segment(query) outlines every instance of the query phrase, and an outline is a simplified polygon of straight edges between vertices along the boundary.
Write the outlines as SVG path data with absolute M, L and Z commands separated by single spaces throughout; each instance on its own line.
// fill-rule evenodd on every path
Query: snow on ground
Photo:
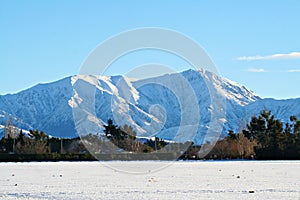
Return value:
M 115 161 L 111 162 L 52 162 L 10 163 L 0 163 L 0 199 L 131 199 L 216 199 L 300 199 L 300 161 L 235 161 L 215 162 L 211 161 L 187 162 L 164 162 L 146 161 L 142 162 L 134 161 L 128 162 Z M 140 174 L 127 173 L 120 171 L 145 172 Z M 144 171 L 142 170 L 151 168 L 152 170 Z M 159 170 L 154 169 L 164 168 Z

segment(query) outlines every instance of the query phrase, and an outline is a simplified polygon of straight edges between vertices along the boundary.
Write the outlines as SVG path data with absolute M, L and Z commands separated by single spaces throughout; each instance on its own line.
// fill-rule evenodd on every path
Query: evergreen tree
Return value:
M 250 138 L 254 138 L 257 139 L 258 142 L 263 148 L 267 146 L 268 144 L 269 139 L 266 130 L 267 130 L 265 118 L 268 118 L 268 116 L 265 110 L 264 110 L 260 116 L 258 118 L 255 116 L 252 117 L 250 124 L 247 125 L 248 131 L 249 132 L 245 135 L 250 139 Z
M 104 131 L 107 138 L 111 140 L 110 141 L 118 147 L 127 151 L 133 152 L 134 151 L 139 151 L 141 145 L 139 141 L 136 141 L 136 133 L 131 126 L 126 125 L 126 124 L 122 127 L 123 126 L 118 127 L 117 125 L 114 125 L 112 120 L 110 118 L 108 121 L 108 125 L 104 125 L 105 129 Z
M 257 139 L 259 145 L 256 149 L 256 154 L 261 157 L 266 158 L 278 159 L 279 158 L 300 158 L 300 140 L 298 139 L 300 135 L 300 122 L 295 116 L 291 116 L 290 120 L 293 124 L 286 123 L 284 128 L 282 122 L 274 117 L 274 115 L 271 115 L 271 111 L 263 110 L 258 117 L 253 116 L 251 121 L 248 125 L 248 130 L 244 132 L 246 137 L 253 137 Z

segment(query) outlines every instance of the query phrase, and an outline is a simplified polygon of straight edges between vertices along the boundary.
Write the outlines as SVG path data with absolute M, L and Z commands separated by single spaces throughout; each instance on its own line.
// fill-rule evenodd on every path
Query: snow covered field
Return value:
M 0 199 L 131 199 L 217 199 L 300 199 L 300 161 L 254 161 L 198 162 L 166 162 L 146 161 L 142 162 L 134 161 L 128 162 L 114 161 L 112 162 L 64 162 L 0 163 Z

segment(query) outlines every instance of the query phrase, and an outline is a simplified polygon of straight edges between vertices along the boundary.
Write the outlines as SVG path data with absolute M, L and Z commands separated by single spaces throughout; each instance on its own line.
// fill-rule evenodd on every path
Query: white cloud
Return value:
M 296 69 L 282 70 L 276 70 L 278 71 L 271 70 L 271 71 L 263 69 L 264 68 L 249 68 L 245 71 L 249 72 L 256 73 L 271 72 L 282 73 L 300 73 L 300 69 Z
M 251 68 L 247 69 L 248 72 L 252 72 L 259 73 L 266 72 L 266 70 L 261 68 Z
M 296 72 L 300 72 L 300 69 L 291 69 L 286 72 L 289 72 L 291 73 Z
M 253 56 L 244 56 L 236 58 L 236 60 L 244 61 L 259 60 L 274 60 L 291 59 L 300 59 L 300 52 L 290 52 L 292 53 L 284 54 L 276 54 L 264 56 L 259 55 Z

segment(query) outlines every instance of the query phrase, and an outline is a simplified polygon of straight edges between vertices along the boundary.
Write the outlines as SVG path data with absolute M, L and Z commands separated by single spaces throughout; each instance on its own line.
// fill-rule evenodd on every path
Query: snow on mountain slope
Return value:
M 242 116 L 240 111 L 242 106 L 259 99 L 255 94 L 234 82 L 219 77 L 210 72 L 202 70 L 197 71 L 189 70 L 178 74 L 167 74 L 162 76 L 140 80 L 134 80 L 119 76 L 112 77 L 94 76 L 78 76 L 72 77 L 72 83 L 75 90 L 75 94 L 69 103 L 75 109 L 75 118 L 77 129 L 84 133 L 99 131 L 101 126 L 111 117 L 119 125 L 130 124 L 141 137 L 150 137 L 158 133 L 168 139 L 177 139 L 165 136 L 171 130 L 178 130 L 183 125 L 187 126 L 181 131 L 187 132 L 188 127 L 192 133 L 192 124 L 198 124 L 198 126 L 209 127 L 212 120 L 219 124 L 226 122 L 224 130 L 235 128 L 233 124 Z M 226 116 L 222 116 L 222 112 L 218 110 L 218 106 L 213 105 L 212 98 L 222 101 L 228 106 Z M 186 138 L 198 143 L 202 142 L 205 130 L 199 128 L 197 132 L 196 137 L 190 136 Z M 197 109 L 200 116 L 197 120 L 192 112 Z M 181 133 L 179 140 L 182 141 L 185 133 Z M 212 94 L 212 87 L 217 91 Z M 192 96 L 195 95 L 194 104 Z M 192 94 L 185 91 L 191 90 Z M 96 96 L 92 100 L 90 96 Z M 186 81 L 179 81 L 183 79 Z
M 79 75 L 67 78 L 51 83 L 38 85 L 18 93 L 0 96 L 0 111 L 4 111 L 0 117 L 0 124 L 3 124 L 3 119 L 9 114 L 19 120 L 18 127 L 28 129 L 38 129 L 54 136 L 63 137 L 75 137 L 80 127 L 80 132 L 101 132 L 105 123 L 110 117 L 119 125 L 130 124 L 140 136 L 150 136 L 157 134 L 167 139 L 174 139 L 174 132 L 184 123 L 185 127 L 183 132 L 178 136 L 178 140 L 183 141 L 185 136 L 189 139 L 187 128 L 192 124 L 197 123 L 199 128 L 193 142 L 199 143 L 203 142 L 205 131 L 212 127 L 211 118 L 215 116 L 217 124 L 224 124 L 223 133 L 230 129 L 237 131 L 241 123 L 246 121 L 247 114 L 259 112 L 263 106 L 277 113 L 280 118 L 285 118 L 298 109 L 299 100 L 288 100 L 289 103 L 278 101 L 261 99 L 248 89 L 234 82 L 204 70 L 188 70 L 180 73 L 170 74 L 142 80 L 136 80 L 121 76 L 87 76 Z M 217 109 L 223 108 L 213 104 L 212 98 L 220 104 L 225 103 L 226 113 L 222 115 L 223 111 Z M 187 85 L 179 83 L 179 77 L 183 77 Z M 184 96 L 186 90 L 192 90 L 194 94 Z M 190 113 L 196 111 L 199 115 L 199 119 Z
M 72 86 L 69 78 L 65 78 L 56 82 L 45 84 L 39 84 L 29 89 L 23 91 L 16 94 L 10 94 L 1 96 L 0 101 L 0 110 L 6 111 L 7 115 L 11 115 L 20 120 L 16 121 L 21 124 L 17 126 L 25 129 L 36 129 L 43 130 L 50 134 L 55 133 L 56 136 L 65 136 L 74 135 L 75 131 L 72 115 L 72 108 L 68 105 L 68 101 L 72 96 Z
M 229 100 L 233 101 L 240 105 L 246 105 L 259 99 L 261 99 L 254 92 L 239 84 L 235 82 L 217 75 L 211 72 L 201 69 L 197 71 L 206 79 L 213 82 L 215 87 L 219 89 L 218 91 Z M 190 70 L 183 73 L 187 73 L 189 72 L 193 73 L 193 70 Z
M 0 137 L 1 139 L 4 135 L 4 126 L 2 125 L 0 125 Z
M 258 115 L 263 109 L 270 110 L 271 110 L 274 117 L 281 120 L 285 122 L 289 121 L 291 115 L 294 115 L 300 118 L 300 98 L 283 100 L 277 100 L 269 98 L 265 99 L 262 99 L 252 103 L 246 106 L 245 109 L 248 116 L 248 118 L 254 115 Z

